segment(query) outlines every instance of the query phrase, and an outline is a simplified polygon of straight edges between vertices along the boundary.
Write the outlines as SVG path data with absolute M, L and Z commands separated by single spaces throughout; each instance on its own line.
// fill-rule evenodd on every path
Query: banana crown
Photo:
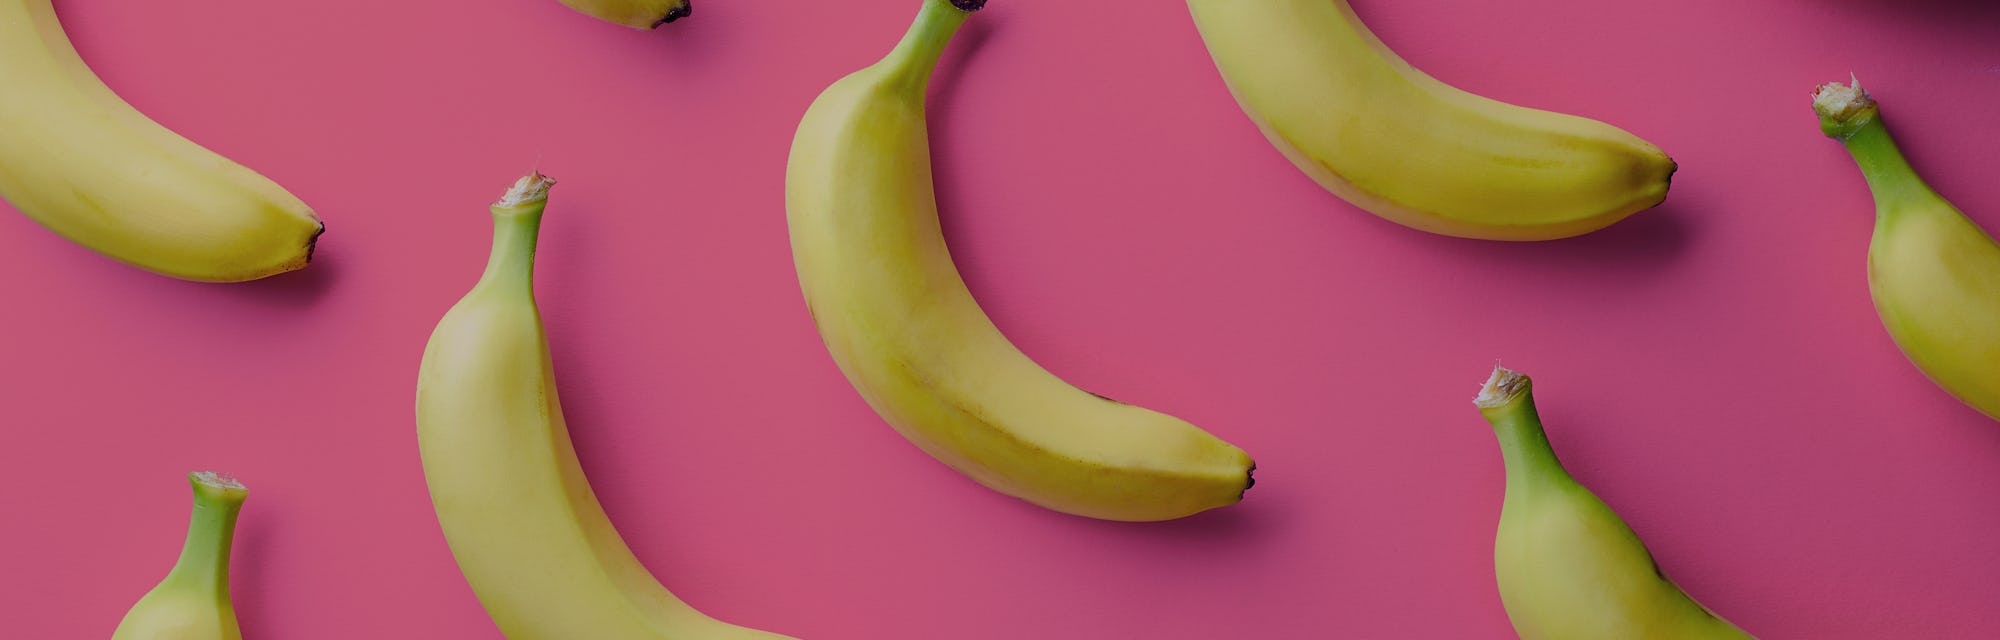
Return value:
M 529 203 L 546 201 L 549 189 L 557 183 L 554 179 L 532 170 L 530 174 L 517 180 L 493 206 L 497 208 L 512 208 Z
M 1489 378 L 1482 386 L 1474 401 L 1475 406 L 1482 409 L 1500 408 L 1511 403 L 1529 391 L 1531 386 L 1531 379 L 1526 375 L 1497 365 Z
M 1821 85 L 1815 89 L 1813 96 L 1813 108 L 1819 117 L 1822 131 L 1829 137 L 1844 141 L 1849 139 L 1865 125 L 1876 118 L 1879 112 L 1878 104 L 1859 83 L 1857 78 L 1851 78 L 1851 85 L 1834 82 Z

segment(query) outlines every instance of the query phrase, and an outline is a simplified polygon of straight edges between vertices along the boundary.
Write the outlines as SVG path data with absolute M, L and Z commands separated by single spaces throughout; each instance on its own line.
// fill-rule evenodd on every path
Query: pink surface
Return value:
M 1719 612 L 1764 638 L 1998 638 L 2000 619 L 2000 427 L 1934 389 L 1896 351 L 1873 316 L 1862 273 L 1872 205 L 1850 160 L 1814 128 L 1809 88 L 1855 71 L 1885 104 L 1892 128 L 1934 185 L 1989 228 L 2000 229 L 1999 6 L 1975 0 L 1696 0 L 1685 2 L 1357 0 L 1357 9 L 1408 59 L 1442 79 L 1498 98 L 1607 119 L 1659 143 L 1682 163 L 1668 204 L 1594 236 L 1540 245 L 1497 244 L 1424 235 L 1381 221 L 1328 196 L 1271 149 L 1227 96 L 1181 4 L 994 0 L 953 46 L 931 110 L 946 231 L 974 292 L 1025 351 L 1080 385 L 1187 417 L 1255 454 L 1260 480 L 1243 505 L 1164 525 L 1108 524 L 1046 512 L 973 485 L 894 435 L 849 388 L 820 345 L 797 291 L 782 212 L 783 165 L 797 116 L 824 85 L 884 53 L 913 16 L 916 1 L 772 2 L 702 0 L 692 20 L 649 34 L 596 23 L 547 0 L 58 2 L 83 54 L 120 93 L 162 122 L 277 179 L 318 209 L 331 229 L 309 271 L 240 287 L 180 283 L 115 265 L 1 210 L 0 464 L 16 479 L 0 502 L 0 606 L 10 638 L 105 638 L 127 607 L 168 569 L 186 521 L 185 470 L 232 469 L 253 488 L 238 530 L 235 600 L 250 638 L 497 638 L 449 556 L 424 489 L 411 419 L 414 373 L 430 327 L 478 275 L 490 237 L 484 204 L 535 161 L 560 180 L 545 226 L 539 286 L 574 435 L 598 493 L 636 551 L 672 589 L 717 617 L 809 638 L 1497 638 L 1511 635 L 1493 585 L 1490 546 L 1503 484 L 1496 444 L 1468 401 L 1496 358 L 1533 374 L 1558 452 L 1647 539 L 1671 575 Z

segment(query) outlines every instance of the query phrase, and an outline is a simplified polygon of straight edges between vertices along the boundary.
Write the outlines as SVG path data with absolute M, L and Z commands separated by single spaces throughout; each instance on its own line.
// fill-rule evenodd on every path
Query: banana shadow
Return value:
M 287 312 L 302 312 L 317 306 L 343 277 L 344 267 L 340 258 L 334 255 L 340 251 L 321 246 L 315 251 L 310 263 L 301 269 L 247 282 L 231 283 L 205 283 L 185 282 L 181 283 L 204 294 L 210 294 L 249 306 Z
M 1824 5 L 1846 11 L 1871 14 L 1884 18 L 1952 24 L 1969 31 L 1975 29 L 1987 34 L 2000 25 L 2000 4 L 1987 0 L 1807 0 L 1808 3 Z
M 1954 399 L 1958 412 L 1958 419 L 1952 421 L 1959 428 L 1971 434 L 1996 455 L 2000 457 L 2000 424 L 1996 424 L 2000 419 L 1988 416 L 1964 402 L 1959 402 Z
M 935 195 L 946 237 L 951 237 L 952 217 L 968 199 L 952 178 L 963 174 L 954 171 L 960 161 L 976 164 L 970 156 L 955 154 L 954 132 L 961 123 L 961 90 L 968 77 L 976 74 L 975 62 L 981 59 L 978 54 L 1009 18 L 1005 13 L 983 12 L 975 19 L 966 21 L 940 59 L 926 103 Z M 1225 548 L 1251 548 L 1255 540 L 1282 525 L 1286 510 L 1257 499 L 1257 489 L 1252 488 L 1242 503 L 1170 521 L 1138 523 L 1109 521 L 1057 513 L 1017 499 L 995 495 L 1023 513 L 1023 517 L 1055 517 L 1084 535 L 1103 536 L 1107 545 L 1135 537 L 1167 541 L 1176 544 Z
M 757 35 L 743 33 L 742 26 L 756 18 L 752 12 L 771 10 L 752 4 L 712 0 L 692 0 L 690 4 L 691 13 L 686 17 L 650 30 L 627 34 L 647 39 L 643 46 L 657 51 L 671 63 L 657 66 L 653 72 L 669 77 L 703 76 L 722 71 L 715 63 L 718 57 L 727 58 L 735 55 L 736 44 L 761 42 Z M 589 18 L 600 27 L 622 28 Z
M 249 511 L 256 506 L 253 497 L 251 502 L 247 502 L 245 512 L 239 519 L 231 554 L 232 604 L 245 637 L 268 637 L 266 619 L 272 600 L 265 595 L 277 590 L 277 575 L 265 560 L 278 555 L 271 552 L 273 519 L 278 512 L 270 509 L 258 509 L 254 514 Z
M 1278 499 L 1259 500 L 1254 486 L 1240 503 L 1174 520 L 1158 522 L 1124 522 L 1103 520 L 1065 514 L 1055 514 L 1086 535 L 1105 537 L 1107 543 L 1139 538 L 1193 547 L 1249 548 L 1282 527 L 1290 509 Z M 1043 516 L 1052 515 L 1047 509 L 1022 501 L 1009 498 L 1022 509 L 1034 511 Z
M 976 19 L 966 21 L 942 56 L 933 79 L 926 107 L 935 195 L 946 237 L 950 237 L 952 212 L 960 210 L 960 205 L 969 199 L 961 197 L 962 189 L 951 181 L 951 177 L 961 175 L 953 171 L 961 157 L 973 165 L 971 157 L 952 154 L 955 112 L 960 111 L 959 94 L 966 77 L 971 75 L 973 62 L 981 58 L 976 55 L 992 36 L 996 16 L 981 15 Z
M 316 249 L 310 263 L 302 269 L 245 282 L 221 283 L 189 281 L 158 274 L 104 257 L 81 247 L 73 245 L 65 248 L 64 264 L 54 266 L 79 276 L 109 280 L 117 287 L 132 287 L 138 297 L 158 297 L 164 300 L 177 300 L 183 297 L 206 297 L 226 300 L 222 304 L 246 303 L 253 306 L 281 309 L 300 310 L 314 306 L 341 277 L 340 259 L 329 255 L 335 253 L 322 244 Z
M 1518 266 L 1561 273 L 1576 273 L 1580 270 L 1628 272 L 1659 269 L 1683 256 L 1695 242 L 1698 232 L 1686 209 L 1700 205 L 1678 203 L 1670 199 L 1667 203 L 1638 213 L 1605 229 L 1575 237 L 1549 241 L 1513 242 L 1457 238 L 1410 232 L 1413 237 L 1422 237 L 1420 250 L 1446 252 L 1468 256 L 1474 263 L 1511 263 Z
M 636 357 L 631 352 L 603 353 L 579 345 L 601 322 L 582 311 L 602 307 L 591 302 L 603 298 L 599 280 L 616 283 L 621 279 L 604 259 L 603 203 L 590 193 L 577 192 L 561 201 L 561 210 L 545 215 L 535 267 L 536 306 L 541 313 L 555 371 L 556 389 L 571 443 L 587 476 L 604 465 L 603 461 L 616 442 L 613 422 L 606 417 L 606 395 L 597 392 L 597 373 L 617 366 L 615 361 Z M 644 504 L 644 497 L 626 492 L 643 490 L 628 483 L 599 483 L 592 486 L 600 501 L 617 522 L 617 505 Z M 675 390 L 659 386 L 648 394 L 651 399 L 672 398 Z M 672 317 L 656 318 L 656 327 L 672 327 Z M 613 475 L 608 468 L 598 474 Z

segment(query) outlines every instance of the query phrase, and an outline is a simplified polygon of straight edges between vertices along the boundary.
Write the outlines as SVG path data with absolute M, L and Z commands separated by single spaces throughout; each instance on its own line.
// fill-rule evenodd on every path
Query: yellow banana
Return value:
M 1813 101 L 1824 134 L 1842 142 L 1859 165 L 1876 200 L 1877 216 L 1868 256 L 1869 285 L 1877 311 L 1896 344 L 1923 373 L 1951 394 L 1989 416 L 2000 420 L 2000 244 L 1924 182 L 1903 156 L 1881 121 L 1878 104 L 1855 81 L 1851 86 L 1831 82 L 1816 89 Z
M 0 0 L 0 84 L 9 88 L 0 98 L 0 196 L 35 221 L 71 241 L 114 259 L 161 274 L 197 281 L 229 282 L 255 279 L 304 267 L 324 226 L 310 208 L 275 183 L 154 123 L 115 95 L 80 59 L 63 30 L 49 0 Z
M 550 179 L 535 173 L 518 181 L 491 209 L 496 229 L 488 267 L 474 288 L 442 318 L 425 349 L 418 381 L 416 412 L 422 463 L 437 515 L 453 554 L 467 580 L 499 629 L 511 640 L 783 640 L 783 636 L 726 624 L 698 612 L 661 586 L 624 543 L 594 495 L 575 454 L 557 396 L 545 333 L 533 295 L 533 257 Z
M 805 300 L 836 363 L 865 400 L 906 438 L 941 461 L 995 490 L 1059 511 L 1103 519 L 1141 521 L 1171 519 L 1238 502 L 1251 481 L 1252 461 L 1244 452 L 1175 417 L 1103 398 L 1070 385 L 1038 366 L 1001 335 L 966 288 L 941 234 L 932 183 L 924 104 L 926 87 L 943 47 L 981 0 L 921 0 L 921 11 L 907 35 L 882 61 L 835 82 L 812 104 L 799 126 L 788 163 L 786 200 L 791 241 Z
M 189 529 L 181 555 L 167 576 L 129 610 L 113 634 L 113 640 L 242 640 L 231 600 L 229 585 L 229 566 L 235 524 L 247 490 L 239 481 L 213 472 L 189 473 L 194 499 Z
M 1749 639 L 1747 634 L 1698 603 L 1666 577 L 1640 539 L 1607 505 L 1568 474 L 1550 447 L 1535 406 L 1529 377 L 1498 367 L 1475 398 L 1475 405 L 1494 429 L 1505 461 L 1506 487 L 1495 547 L 1495 570 L 1502 602 L 1515 629 L 1523 640 L 1668 640 Z
M 1497 240 L 1544 240 L 1579 235 L 1600 229 L 1665 200 L 1675 163 L 1655 146 L 1627 132 L 1598 121 L 1507 104 L 1459 90 L 1418 71 L 1389 49 L 1365 26 L 1345 0 L 1187 0 L 1196 24 L 1232 95 L 1276 147 L 1321 185 L 1352 204 L 1400 224 L 1437 234 Z
M 563 4 L 583 13 L 602 20 L 639 29 L 652 29 L 691 15 L 691 0 L 560 0 Z

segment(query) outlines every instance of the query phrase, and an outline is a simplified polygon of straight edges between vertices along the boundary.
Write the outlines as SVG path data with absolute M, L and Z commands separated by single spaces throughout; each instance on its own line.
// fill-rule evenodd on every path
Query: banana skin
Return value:
M 231 477 L 212 472 L 193 472 L 188 477 L 194 496 L 189 528 L 180 557 L 167 576 L 130 609 L 114 632 L 113 640 L 242 640 L 229 591 L 229 570 L 234 528 L 248 489 Z
M 942 237 L 933 189 L 924 100 L 928 82 L 945 44 L 981 1 L 922 0 L 918 18 L 901 42 L 879 62 L 835 82 L 811 105 L 799 126 L 788 163 L 786 201 L 791 242 L 804 297 L 830 354 L 854 388 L 893 428 L 930 455 L 992 489 L 1061 512 L 1108 520 L 1147 521 L 1172 519 L 1238 502 L 1251 482 L 1252 459 L 1241 450 L 1173 416 L 1103 398 L 1066 383 L 1033 362 L 1000 333 L 967 289 Z
M 1831 83 L 1816 88 L 1812 102 L 1824 134 L 1844 144 L 1863 173 L 1876 202 L 1876 220 L 1867 258 L 1869 287 L 1877 312 L 1896 345 L 1927 377 L 1955 397 L 1988 416 L 2000 420 L 2000 243 L 1934 190 L 1914 171 L 1883 124 L 1878 103 L 1856 81 L 1851 84 Z
M 34 221 L 77 244 L 124 263 L 172 277 L 207 282 L 243 282 L 307 266 L 324 225 L 310 208 L 277 184 L 160 126 L 117 97 L 83 62 L 68 39 L 49 0 L 0 0 L 0 85 L 9 88 L 0 94 L 0 196 Z
M 559 402 L 547 340 L 533 293 L 533 265 L 539 228 L 552 180 L 538 173 L 521 179 L 491 208 L 495 229 L 488 266 L 476 285 L 440 320 L 424 352 L 417 385 L 416 422 L 424 474 L 445 539 L 465 578 L 500 631 L 511 640 L 788 640 L 783 636 L 724 623 L 699 612 L 663 587 L 630 551 L 601 507 L 577 459 Z
M 1604 502 L 1568 474 L 1552 450 L 1535 407 L 1530 377 L 1497 366 L 1474 403 L 1493 428 L 1505 462 L 1506 486 L 1495 545 L 1495 568 L 1499 591 L 1510 621 L 1522 640 L 1732 640 L 1752 637 L 1691 598 L 1666 576 L 1638 536 Z
M 1523 241 L 1565 238 L 1601 229 L 1664 200 L 1676 165 L 1660 148 L 1626 131 L 1595 120 L 1508 104 L 1459 90 L 1412 67 L 1373 34 L 1345 0 L 1187 0 L 1195 23 L 1232 95 L 1270 141 L 1299 168 L 1331 192 L 1357 206 L 1396 223 L 1434 233 L 1468 238 Z

